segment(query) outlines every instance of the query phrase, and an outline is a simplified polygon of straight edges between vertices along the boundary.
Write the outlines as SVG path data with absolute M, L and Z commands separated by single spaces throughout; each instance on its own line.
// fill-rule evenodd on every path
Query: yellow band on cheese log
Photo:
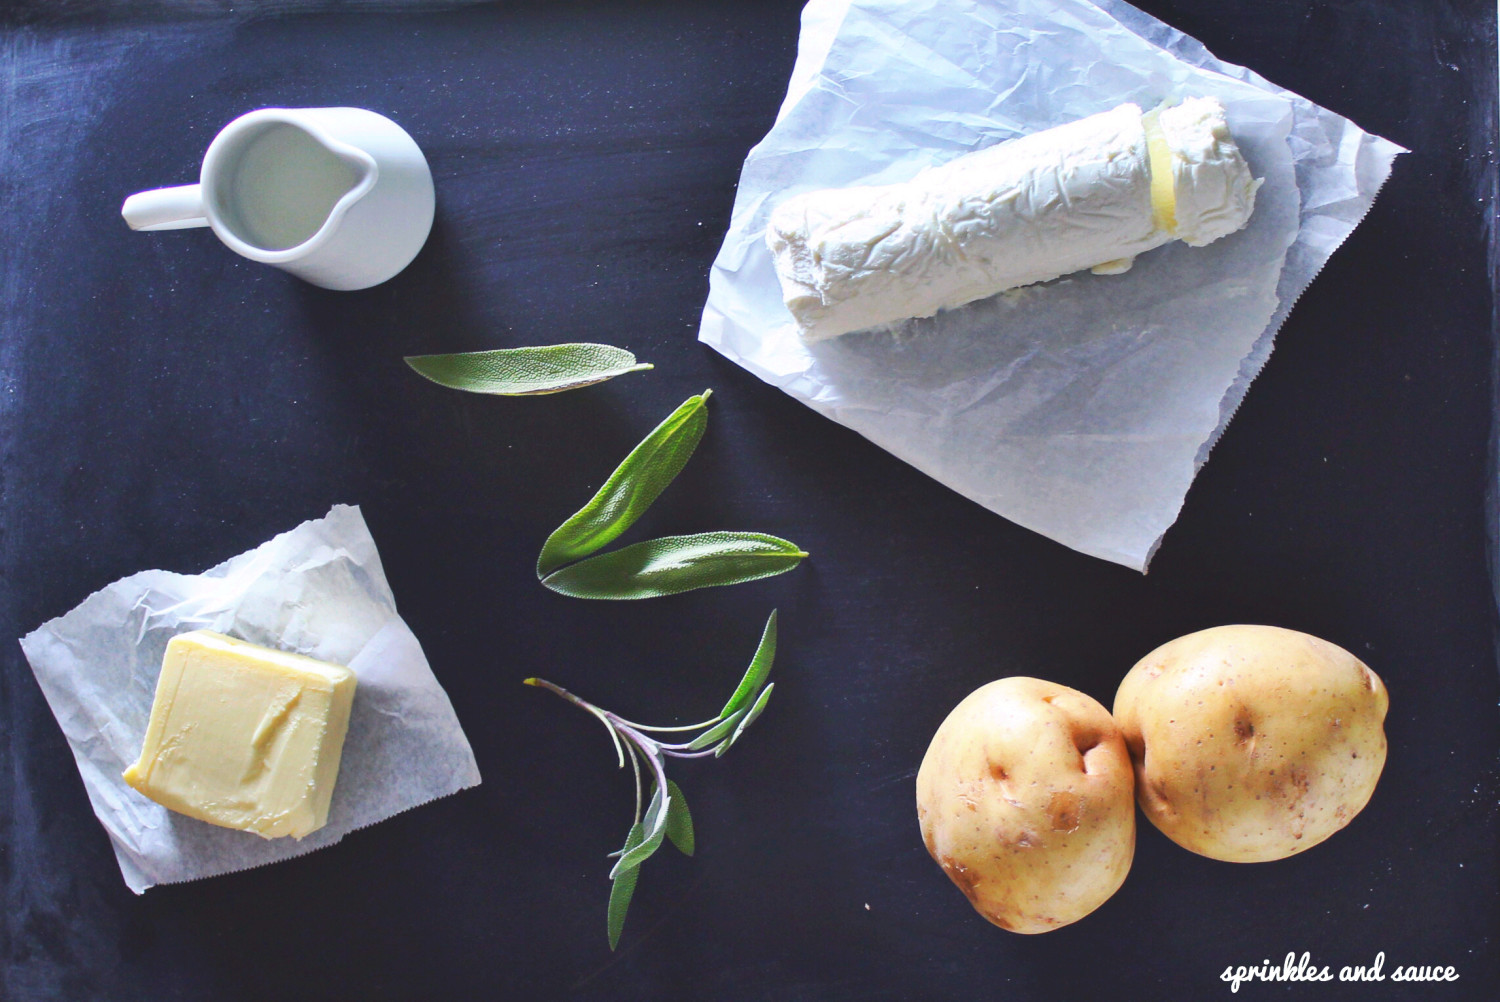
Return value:
M 1177 229 L 1175 181 L 1172 166 L 1172 152 L 1159 122 L 1160 108 L 1142 115 L 1142 123 L 1146 135 L 1153 216 L 1157 228 L 1174 235 Z

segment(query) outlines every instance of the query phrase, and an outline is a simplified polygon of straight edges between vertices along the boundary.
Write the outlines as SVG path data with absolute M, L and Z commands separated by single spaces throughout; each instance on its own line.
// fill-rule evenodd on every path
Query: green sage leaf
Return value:
M 666 817 L 665 832 L 667 839 L 685 855 L 692 856 L 695 848 L 695 832 L 690 812 L 685 797 L 680 789 L 674 781 L 668 779 L 669 805 Z
M 743 715 L 743 710 L 731 715 L 701 734 L 687 745 L 687 751 L 700 750 L 707 747 L 726 735 L 730 733 Z
M 648 540 L 575 563 L 546 575 L 541 582 L 548 588 L 571 597 L 620 600 L 650 598 L 680 593 L 699 588 L 742 583 L 790 571 L 808 554 L 790 542 L 768 534 L 723 531 Z
M 761 638 L 748 669 L 731 698 L 721 712 L 720 717 L 728 717 L 749 703 L 758 693 L 774 662 L 777 640 L 777 611 L 773 610 L 768 619 Z
M 774 689 L 775 683 L 771 683 L 761 692 L 759 697 L 728 740 L 728 744 L 732 746 L 763 711 Z
M 613 878 L 607 911 L 607 927 L 610 950 L 615 949 L 619 940 L 628 908 L 634 892 L 639 872 L 639 866 L 633 866 Z M 621 854 L 627 853 L 641 843 L 644 837 L 644 828 L 641 822 L 636 822 L 630 830 Z
M 664 797 L 661 787 L 657 786 L 641 823 L 644 827 L 645 836 L 640 843 L 621 854 L 611 872 L 611 879 L 615 879 L 627 869 L 637 868 L 659 848 L 664 838 L 668 811 L 671 799 L 670 794 Z
M 771 693 L 774 689 L 775 683 L 771 683 L 763 690 L 753 706 L 744 715 L 731 735 L 714 748 L 716 758 L 722 756 L 739 738 L 748 727 L 760 714 L 764 709 L 769 700 Z
M 409 356 L 404 359 L 415 372 L 440 385 L 464 391 L 511 396 L 544 395 L 592 385 L 632 371 L 650 370 L 653 365 L 637 362 L 632 352 L 608 345 L 588 343 L 567 343 L 555 345 L 458 353 Z
M 597 551 L 629 528 L 681 471 L 695 449 L 707 426 L 706 402 L 711 392 L 707 390 L 686 400 L 632 450 L 585 506 L 565 521 L 547 538 L 537 561 L 537 576 L 543 578 L 565 565 Z

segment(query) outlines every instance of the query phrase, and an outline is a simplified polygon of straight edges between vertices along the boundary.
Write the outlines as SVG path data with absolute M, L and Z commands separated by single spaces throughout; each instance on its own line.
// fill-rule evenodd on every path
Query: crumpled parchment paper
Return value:
M 805 7 L 797 60 L 778 120 L 746 159 L 728 233 L 712 269 L 699 338 L 742 366 L 989 509 L 1077 550 L 1143 570 L 1180 509 L 1190 483 L 1263 363 L 1294 301 L 1368 210 L 1401 148 L 1239 67 L 1219 62 L 1199 42 L 1116 0 L 813 0 Z M 1132 102 L 1146 108 L 1197 94 L 1218 97 L 1255 175 L 1266 179 L 1247 229 L 1201 249 L 1174 243 L 1141 256 L 1124 276 L 1073 275 L 886 329 L 805 345 L 784 306 L 764 236 L 766 217 L 779 200 L 806 189 L 897 182 L 963 153 Z
M 338 505 L 324 518 L 307 522 L 196 576 L 149 569 L 108 585 L 63 616 L 47 622 L 21 640 L 23 650 L 72 749 L 96 815 L 110 835 L 124 879 L 133 891 L 241 870 L 306 853 L 339 841 L 346 833 L 481 782 L 474 756 L 446 695 L 432 673 L 416 637 L 398 615 L 375 545 L 357 507 Z M 120 774 L 140 753 L 165 648 L 172 635 L 202 628 L 348 666 L 359 678 L 327 826 L 301 839 L 273 839 L 214 826 L 167 810 L 126 785 Z

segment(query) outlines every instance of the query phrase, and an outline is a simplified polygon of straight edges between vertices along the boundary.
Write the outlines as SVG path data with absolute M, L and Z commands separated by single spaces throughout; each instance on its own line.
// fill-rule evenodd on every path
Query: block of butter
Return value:
M 348 668 L 252 644 L 210 631 L 195 631 L 175 636 L 167 646 L 140 758 L 122 774 L 130 786 L 169 809 L 215 825 L 252 832 L 264 838 L 306 836 L 326 824 L 357 680 Z

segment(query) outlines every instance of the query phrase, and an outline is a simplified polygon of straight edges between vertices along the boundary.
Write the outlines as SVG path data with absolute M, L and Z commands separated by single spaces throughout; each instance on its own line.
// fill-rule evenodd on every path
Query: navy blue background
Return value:
M 1491 406 L 1495 8 L 1458 0 L 1160 0 L 1144 6 L 1213 49 L 1409 148 L 1369 217 L 1303 297 L 1146 576 L 1069 551 L 980 509 L 695 343 L 708 269 L 726 227 L 742 157 L 771 125 L 796 53 L 798 4 L 533 3 L 379 14 L 356 2 L 314 15 L 287 6 L 13 4 L 0 48 L 0 639 L 0 995 L 7 999 L 991 999 L 1494 998 L 1497 992 L 1500 700 L 1484 513 Z M 118 577 L 150 567 L 197 572 L 343 502 L 362 505 L 398 601 L 466 725 L 485 783 L 351 836 L 336 847 L 270 868 L 132 895 L 124 886 L 64 742 L 14 639 Z M 1365 658 L 1391 688 L 1390 761 L 1372 803 L 1344 832 L 1304 855 L 1269 865 L 1228 865 L 1185 853 L 1143 822 L 1134 871 L 1120 893 L 1086 921 L 1039 938 L 1008 935 L 980 920 L 927 856 L 916 831 L 912 780 L 932 730 L 963 694 L 999 675 L 1040 674 L 1108 702 L 1134 660 L 1178 633 L 1234 621 L 1272 623 L 1320 634 Z M 254 106 L 372 107 L 403 123 L 428 153 L 439 191 L 432 241 L 406 273 L 365 293 L 328 293 L 233 256 L 207 231 L 134 235 L 117 216 L 125 194 L 194 179 L 204 147 L 223 124 Z M 793 538 L 814 556 L 791 575 L 639 604 L 577 602 L 541 589 L 531 571 L 541 541 L 672 406 L 713 387 L 709 433 L 687 470 L 629 538 L 729 527 Z M 594 720 L 519 680 L 540 674 L 629 717 L 667 724 L 710 717 L 731 690 L 772 606 L 783 613 L 777 694 L 753 731 L 723 760 L 675 767 L 699 826 L 695 859 L 664 851 L 646 865 L 618 954 L 605 945 L 608 859 L 628 828 L 632 786 Z M 483 399 L 434 387 L 406 370 L 403 354 L 593 339 L 627 346 L 657 369 L 576 393 L 537 399 Z M 1224 985 L 1220 971 L 1308 950 L 1315 964 L 1453 964 L 1453 985 Z

